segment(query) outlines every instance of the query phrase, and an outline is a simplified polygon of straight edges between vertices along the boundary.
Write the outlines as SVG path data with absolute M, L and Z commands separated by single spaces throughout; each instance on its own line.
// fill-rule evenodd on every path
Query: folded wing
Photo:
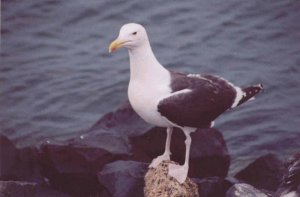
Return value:
M 197 127 L 207 127 L 217 117 L 231 107 L 237 95 L 236 90 L 232 85 L 222 78 L 210 75 L 188 75 L 172 72 L 171 75 L 172 77 L 171 88 L 173 92 L 170 96 L 163 99 L 158 103 L 158 110 L 162 116 L 163 116 L 173 123 L 180 126 Z

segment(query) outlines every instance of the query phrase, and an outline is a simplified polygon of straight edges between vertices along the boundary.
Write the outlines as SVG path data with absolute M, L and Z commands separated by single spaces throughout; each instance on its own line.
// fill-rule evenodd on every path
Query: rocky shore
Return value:
M 149 162 L 164 151 L 164 146 L 166 134 L 165 129 L 151 126 L 147 124 L 137 116 L 127 101 L 116 111 L 105 115 L 92 127 L 77 137 L 67 141 L 57 142 L 47 141 L 38 148 L 30 147 L 18 149 L 6 136 L 0 135 L 0 197 L 4 196 L 47 197 L 53 196 L 60 197 L 72 196 L 85 197 L 91 196 L 110 197 L 144 197 L 144 191 L 147 195 L 155 189 L 149 185 L 145 185 L 145 176 L 148 170 Z M 300 194 L 300 153 L 294 156 L 286 162 L 281 161 L 276 155 L 270 154 L 258 158 L 233 177 L 227 177 L 230 164 L 230 155 L 222 135 L 217 129 L 204 129 L 192 134 L 193 144 L 192 142 L 189 175 L 193 189 L 184 191 L 193 191 L 186 196 L 214 197 L 262 196 L 280 196 L 291 191 L 296 191 L 295 195 Z M 181 131 L 175 130 L 172 140 L 172 160 L 182 164 L 184 157 L 184 136 Z M 165 171 L 164 170 L 148 172 L 154 176 Z M 155 188 L 159 190 L 156 184 Z

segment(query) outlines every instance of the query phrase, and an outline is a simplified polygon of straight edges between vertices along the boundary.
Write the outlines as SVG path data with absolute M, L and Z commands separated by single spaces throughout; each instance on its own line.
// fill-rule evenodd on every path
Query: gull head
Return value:
M 137 48 L 144 45 L 144 44 L 148 42 L 148 37 L 145 29 L 142 25 L 134 23 L 130 23 L 123 25 L 120 30 L 118 38 L 116 39 L 112 42 L 111 43 L 109 47 L 109 53 L 113 52 L 122 47 L 124 47 L 130 50 L 133 49 Z

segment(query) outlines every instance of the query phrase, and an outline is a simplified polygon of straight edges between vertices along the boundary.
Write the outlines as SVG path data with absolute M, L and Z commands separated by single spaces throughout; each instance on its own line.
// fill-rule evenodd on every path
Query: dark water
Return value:
M 154 51 L 161 63 L 172 69 L 189 72 L 216 74 L 228 79 L 234 83 L 243 86 L 260 83 L 264 84 L 265 90 L 256 100 L 226 114 L 218 119 L 216 126 L 224 135 L 234 160 L 233 168 L 267 152 L 274 152 L 283 157 L 300 149 L 300 1 L 294 0 L 277 1 L 265 0 L 242 1 L 238 0 L 222 1 L 138 1 L 108 1 L 92 0 L 88 1 L 76 0 L 69 1 L 53 0 L 2 0 L 2 7 L 0 89 L 0 131 L 22 146 L 37 143 L 45 138 L 64 139 L 74 136 L 88 128 L 107 112 L 115 110 L 127 97 L 127 85 L 129 78 L 129 65 L 127 53 L 124 49 L 110 56 L 107 51 L 109 43 L 117 36 L 119 29 L 126 22 L 140 22 L 147 28 Z

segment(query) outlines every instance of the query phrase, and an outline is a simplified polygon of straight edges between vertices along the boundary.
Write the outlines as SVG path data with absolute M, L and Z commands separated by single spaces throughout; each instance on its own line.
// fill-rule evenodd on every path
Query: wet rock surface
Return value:
M 98 179 L 101 185 L 105 187 L 111 197 L 125 197 L 129 196 L 134 197 L 139 197 L 143 196 L 144 178 L 149 164 L 140 162 L 130 161 L 115 161 L 117 162 L 110 163 L 105 166 L 102 171 L 98 173 Z M 120 183 L 117 186 L 116 183 Z
M 276 157 L 276 155 L 272 154 L 267 154 L 257 159 L 252 163 L 250 164 L 244 169 L 236 174 L 235 177 L 240 180 L 261 189 L 265 189 L 273 191 L 275 191 L 278 187 L 280 183 L 283 176 L 284 171 L 284 167 L 283 162 Z
M 171 161 L 165 161 L 160 164 L 159 165 L 156 169 L 152 168 L 149 169 L 145 177 L 145 181 L 144 196 L 147 197 L 182 197 L 180 196 L 189 197 L 199 197 L 197 184 L 196 184 L 189 178 L 187 178 L 185 182 L 181 184 L 175 179 L 172 177 L 168 176 L 168 164 L 172 163 L 175 164 L 179 164 Z
M 12 169 L 15 164 L 17 160 L 18 155 L 18 151 L 14 144 L 9 140 L 6 136 L 0 135 L 0 158 L 1 156 L 0 162 L 1 166 L 0 171 L 0 176 L 1 180 L 12 179 L 13 179 L 14 175 L 13 174 L 13 169 Z
M 20 149 L 16 148 L 16 147 L 9 139 L 2 135 L 0 135 L 0 164 L 1 168 L 0 169 L 0 180 L 16 180 L 20 181 L 24 180 L 36 182 L 38 183 L 43 182 L 43 178 L 41 174 L 41 170 L 38 159 L 39 155 L 37 149 L 33 147 L 27 147 Z
M 36 183 L 31 182 L 15 181 L 0 181 L 0 197 L 51 197 L 55 196 L 56 197 L 71 197 L 71 196 L 52 189 L 46 186 L 42 186 Z
M 85 134 L 96 135 L 100 133 L 113 133 L 117 135 L 118 136 L 123 136 L 124 138 L 142 135 L 142 134 L 146 133 L 149 129 L 153 128 L 153 126 L 147 123 L 139 117 L 136 113 L 132 108 L 128 100 L 127 100 L 114 112 L 110 112 L 105 115 L 90 128 Z
M 230 158 L 225 141 L 224 142 L 223 135 L 216 129 L 207 129 L 203 130 L 198 130 L 194 133 L 191 134 L 193 141 L 191 148 L 190 165 L 190 176 L 199 178 L 217 176 L 223 178 L 227 176 L 230 164 Z M 184 153 L 185 149 L 184 147 L 181 152 Z
M 100 148 L 86 147 L 67 145 L 58 146 L 56 145 L 46 145 L 41 147 L 41 160 L 43 168 L 43 172 L 45 176 L 49 179 L 51 185 L 56 189 L 75 195 L 83 196 L 87 195 L 92 195 L 97 193 L 103 189 L 103 186 L 100 185 L 97 179 L 97 172 L 101 170 L 104 166 L 106 164 L 116 160 L 123 159 L 127 155 L 121 155 L 117 154 L 115 155 L 112 153 Z
M 244 183 L 234 184 L 228 191 L 227 190 L 226 197 L 268 197 L 268 195 L 259 190 L 252 186 L 248 184 Z
M 97 174 L 105 165 L 114 161 L 128 159 L 131 157 L 131 146 L 127 137 L 139 132 L 146 132 L 142 130 L 149 127 L 146 123 L 142 122 L 139 118 L 133 111 L 128 102 L 127 102 L 115 112 L 109 113 L 102 118 L 90 129 L 76 138 L 57 144 L 44 144 L 41 148 L 42 161 L 44 174 L 49 180 L 52 186 L 55 188 L 73 195 L 94 195 L 100 193 L 105 189 L 98 181 Z M 76 187 L 77 185 L 81 185 L 81 187 Z
M 294 196 L 300 196 L 300 151 L 289 158 L 285 164 L 285 168 L 284 175 L 281 181 L 281 183 L 279 187 L 276 192 L 275 191 L 274 197 L 278 197 L 294 193 Z
M 193 179 L 193 180 L 198 186 L 198 192 L 200 197 L 204 196 L 205 197 L 220 197 L 225 196 L 227 191 L 233 184 L 232 182 L 223 178 L 217 177 L 206 177 L 208 178 L 198 179 Z
M 18 197 L 19 196 L 26 196 L 24 197 L 35 196 L 36 194 L 36 183 L 21 182 L 7 181 L 0 181 L 0 191 L 1 197 L 10 196 Z

